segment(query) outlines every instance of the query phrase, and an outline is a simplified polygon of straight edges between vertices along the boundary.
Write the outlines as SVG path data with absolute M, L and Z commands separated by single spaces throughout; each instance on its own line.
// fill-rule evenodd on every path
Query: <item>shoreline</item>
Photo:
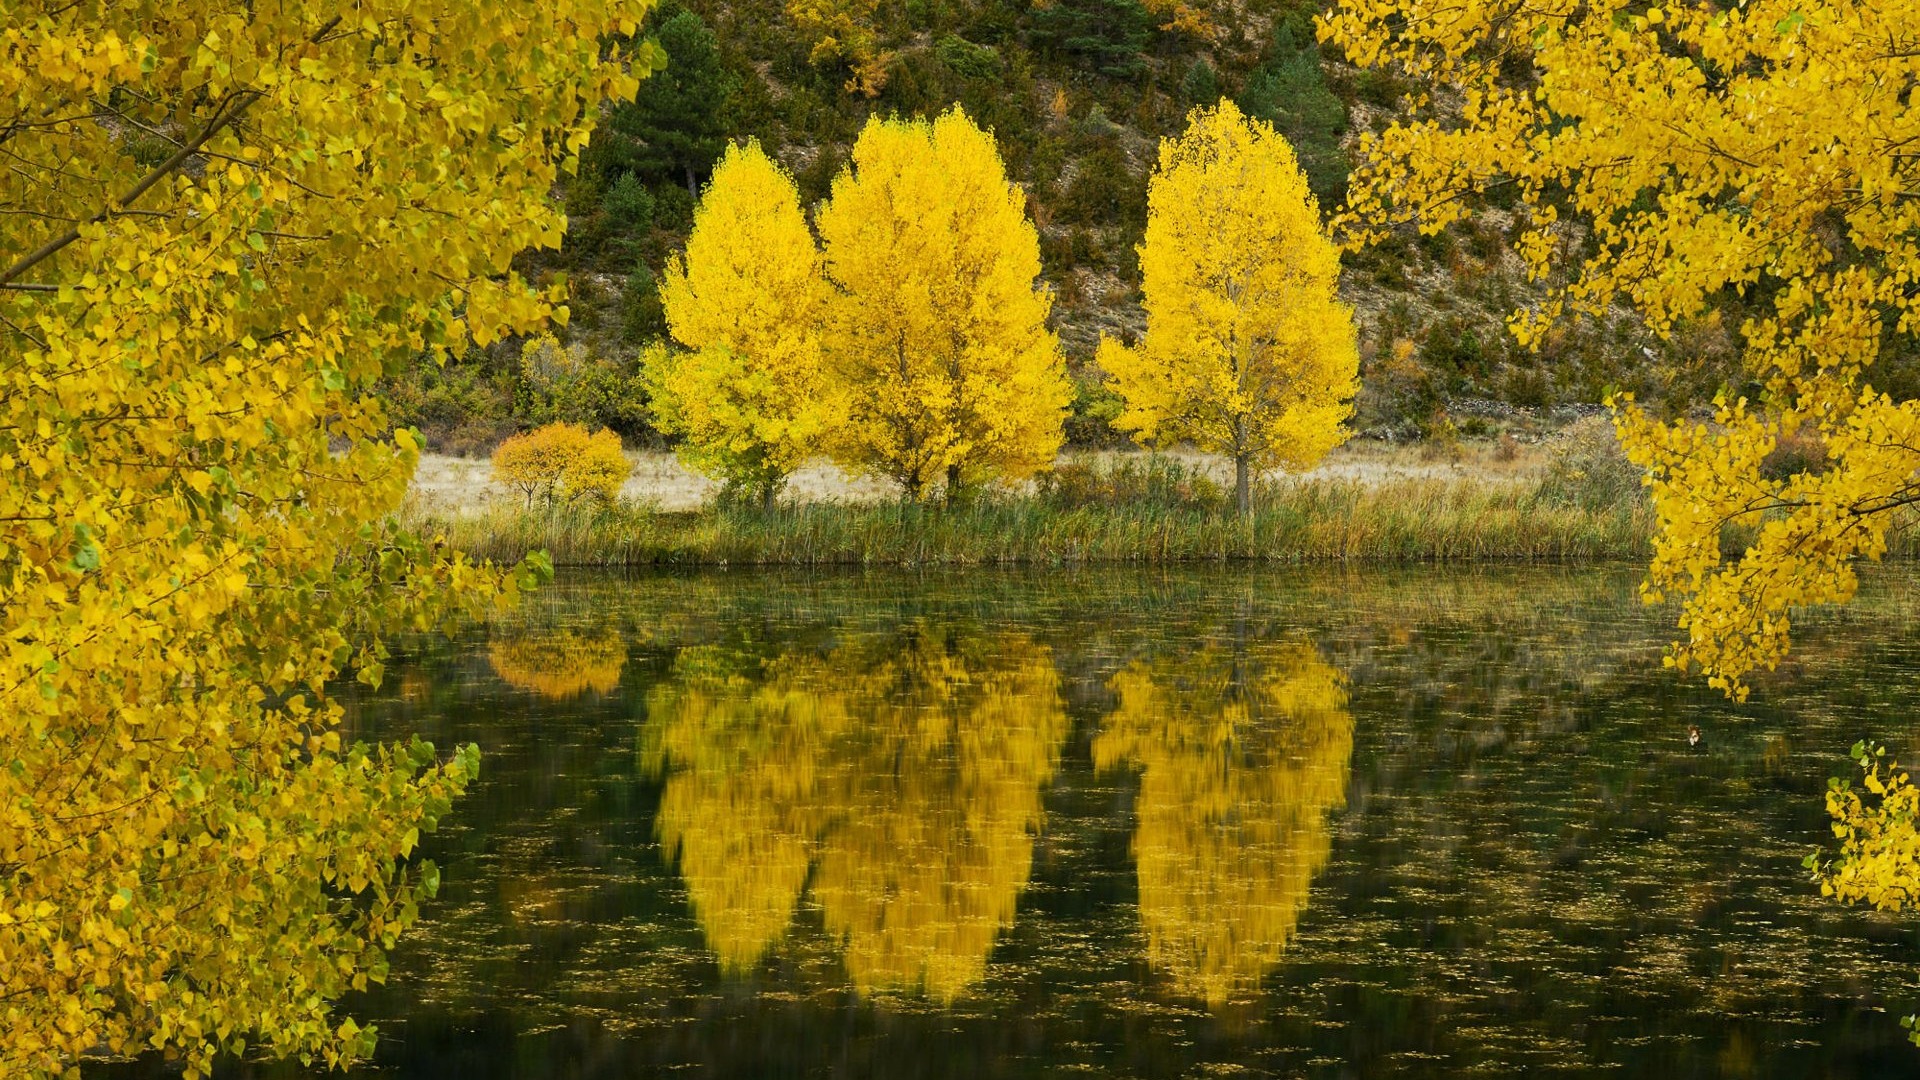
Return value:
M 401 512 L 407 525 L 477 558 L 509 562 L 543 549 L 556 567 L 1054 566 L 1092 564 L 1303 563 L 1644 562 L 1650 552 L 1653 516 L 1642 500 L 1594 506 L 1550 498 L 1539 487 L 1472 480 L 1404 479 L 1373 484 L 1338 479 L 1294 482 L 1267 488 L 1248 519 L 1222 509 L 1123 500 L 1062 507 L 1032 494 L 990 495 L 953 509 L 909 504 L 813 502 L 762 510 L 709 508 L 668 512 L 626 500 L 604 508 L 524 509 L 497 501 L 464 513 L 417 501 Z

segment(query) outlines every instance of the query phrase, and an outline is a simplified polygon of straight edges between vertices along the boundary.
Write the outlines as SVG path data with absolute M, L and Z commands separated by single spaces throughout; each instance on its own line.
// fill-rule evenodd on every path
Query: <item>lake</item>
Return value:
M 354 703 L 359 735 L 482 745 L 483 779 L 426 845 L 444 884 L 393 956 L 389 985 L 343 1006 L 384 1033 L 379 1058 L 359 1075 L 477 1080 L 511 1077 L 1463 1077 L 1467 1076 L 1874 1077 L 1920 1074 L 1899 1018 L 1920 1008 L 1920 921 L 1823 901 L 1801 860 L 1829 837 L 1821 792 L 1863 734 L 1907 752 L 1920 743 L 1920 593 L 1905 570 L 1877 575 L 1858 606 L 1811 621 L 1793 663 L 1737 706 L 1660 665 L 1673 611 L 1639 604 L 1637 569 L 1212 569 L 603 577 L 569 573 L 500 626 L 402 650 L 383 689 Z

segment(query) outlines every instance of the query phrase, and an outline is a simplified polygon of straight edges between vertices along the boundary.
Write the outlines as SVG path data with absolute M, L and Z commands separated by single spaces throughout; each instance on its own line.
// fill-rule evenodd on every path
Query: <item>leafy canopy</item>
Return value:
M 1148 195 L 1149 216 L 1141 258 L 1147 325 L 1145 339 L 1134 349 L 1104 338 L 1097 357 L 1127 406 L 1114 425 L 1160 444 L 1189 441 L 1204 451 L 1228 454 L 1239 464 L 1241 510 L 1246 510 L 1246 472 L 1279 466 L 1308 467 L 1346 437 L 1342 426 L 1357 388 L 1357 347 L 1350 309 L 1337 299 L 1338 254 L 1320 230 L 1318 210 L 1290 146 L 1264 122 L 1247 120 L 1230 101 L 1194 111 L 1182 138 L 1163 141 Z
M 1874 363 L 1890 342 L 1910 347 L 1920 313 L 1920 161 L 1908 149 L 1920 136 L 1920 102 L 1909 91 L 1920 70 L 1920 25 L 1908 0 L 1757 0 L 1646 5 L 1621 0 L 1439 4 L 1410 17 L 1392 0 L 1343 0 L 1325 17 L 1321 32 L 1362 65 L 1393 65 L 1458 90 L 1419 98 L 1415 117 L 1361 137 L 1350 223 L 1358 240 L 1405 219 L 1434 232 L 1467 214 L 1471 195 L 1500 185 L 1515 192 L 1525 228 L 1517 248 L 1538 277 L 1570 263 L 1564 282 L 1537 311 L 1515 313 L 1510 324 L 1523 342 L 1536 343 L 1552 325 L 1627 304 L 1659 335 L 1723 311 L 1740 331 L 1747 371 L 1764 389 L 1758 401 L 1723 394 L 1710 421 L 1663 422 L 1624 398 L 1619 430 L 1634 460 L 1645 469 L 1660 526 L 1645 594 L 1685 597 L 1672 664 L 1705 672 L 1712 684 L 1744 698 L 1747 676 L 1784 658 L 1794 609 L 1853 597 L 1856 560 L 1881 555 L 1892 511 L 1914 500 L 1920 459 L 1920 405 L 1873 389 Z M 1826 465 L 1773 476 L 1762 464 L 1785 438 L 1824 445 Z M 1734 558 L 1724 555 L 1731 530 L 1753 528 L 1755 538 Z
M 826 296 L 817 250 L 791 178 L 753 142 L 729 148 L 698 208 L 684 256 L 670 258 L 660 292 L 672 336 L 693 352 L 650 351 L 644 359 L 658 428 L 684 437 L 679 457 L 696 470 L 772 499 L 793 471 L 821 448 L 835 404 L 822 379 L 819 326 Z
M 585 427 L 567 422 L 557 422 L 507 438 L 493 452 L 491 462 L 495 480 L 521 493 L 528 504 L 540 497 L 550 508 L 557 499 L 575 500 L 585 497 L 604 503 L 614 501 L 632 470 L 618 435 L 608 429 L 590 432 Z
M 627 56 L 602 41 L 635 30 L 642 0 L 363 0 L 357 4 L 23 0 L 0 33 L 0 206 L 10 223 L 0 238 L 0 900 L 0 1075 L 65 1074 L 83 1053 L 166 1050 L 200 1076 L 216 1053 L 257 1039 L 269 1052 L 340 1064 L 368 1051 L 371 1033 L 329 1015 L 332 999 L 385 974 L 384 954 L 438 878 L 407 858 L 475 772 L 470 748 L 445 759 L 430 746 L 343 747 L 328 683 L 344 675 L 380 682 L 383 629 L 422 629 L 511 593 L 520 582 L 407 536 L 390 523 L 416 461 L 417 439 L 390 426 L 370 387 L 383 372 L 565 317 L 557 295 L 509 272 L 515 252 L 558 242 L 565 222 L 547 194 L 576 159 L 604 97 L 629 95 L 658 55 L 647 45 Z
M 891 478 L 915 499 L 943 481 L 948 498 L 991 477 L 1023 478 L 1051 464 L 1063 439 L 1062 426 L 1072 394 L 1056 339 L 1046 326 L 1051 296 L 1037 283 L 1040 267 L 1037 233 L 1025 213 L 1025 196 L 1007 179 L 993 139 L 956 107 L 934 121 L 871 119 L 853 148 L 852 159 L 817 214 L 828 284 L 824 345 L 829 374 L 850 397 L 834 455 L 853 470 Z
M 1644 595 L 1685 598 L 1670 664 L 1704 672 L 1712 684 L 1743 700 L 1752 671 L 1774 668 L 1787 653 L 1794 609 L 1853 598 L 1858 559 L 1880 557 L 1893 512 L 1920 496 L 1920 405 L 1873 389 L 1874 363 L 1891 343 L 1910 348 L 1920 316 L 1920 160 L 1909 149 L 1920 137 L 1920 27 L 1907 0 L 1754 0 L 1642 6 L 1623 2 L 1446 4 L 1410 19 L 1390 0 L 1342 0 L 1321 26 L 1359 64 L 1393 64 L 1458 89 L 1421 99 L 1419 116 L 1362 138 L 1352 197 L 1357 238 L 1409 217 L 1434 232 L 1468 212 L 1466 195 L 1511 185 L 1527 225 L 1518 250 L 1540 277 L 1579 251 L 1577 265 L 1541 309 L 1511 317 L 1520 340 L 1536 343 L 1553 324 L 1627 304 L 1658 334 L 1725 313 L 1739 326 L 1747 373 L 1764 388 L 1759 401 L 1722 393 L 1709 420 L 1662 422 L 1624 397 L 1617 427 L 1633 460 L 1644 469 L 1660 526 Z M 1857 748 L 1870 801 L 1841 785 L 1827 799 L 1841 853 L 1815 868 L 1832 896 L 1897 908 L 1910 904 L 1919 841 L 1908 774 Z M 1779 471 L 1767 459 L 1787 440 L 1824 447 L 1820 462 Z M 1753 530 L 1737 557 L 1726 555 L 1732 529 Z

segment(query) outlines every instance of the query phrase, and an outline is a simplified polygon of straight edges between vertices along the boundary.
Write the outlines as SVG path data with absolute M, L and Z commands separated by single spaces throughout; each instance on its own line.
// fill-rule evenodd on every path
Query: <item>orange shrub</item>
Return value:
M 579 425 L 559 422 L 508 438 L 492 454 L 493 473 L 497 481 L 522 493 L 529 505 L 539 496 L 550 506 L 558 496 L 571 500 L 584 494 L 609 503 L 617 496 L 630 470 L 618 436 L 609 429 L 591 433 Z

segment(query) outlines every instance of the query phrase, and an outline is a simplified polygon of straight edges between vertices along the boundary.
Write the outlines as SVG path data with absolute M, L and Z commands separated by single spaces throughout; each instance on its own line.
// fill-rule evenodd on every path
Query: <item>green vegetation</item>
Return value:
M 1464 481 L 1408 480 L 1372 485 L 1347 480 L 1268 484 L 1248 519 L 1226 513 L 1227 495 L 1210 479 L 1162 458 L 1107 468 L 1066 466 L 1019 495 L 984 495 L 951 510 L 892 503 L 873 505 L 815 504 L 764 510 L 749 506 L 714 507 L 691 513 L 660 513 L 633 503 L 529 513 L 501 502 L 479 513 L 447 516 L 416 509 L 414 526 L 474 556 L 505 559 L 543 548 L 557 565 L 901 565 L 912 566 L 1223 561 L 1580 561 L 1645 558 L 1652 520 L 1637 500 L 1603 506 L 1571 501 L 1522 485 Z

